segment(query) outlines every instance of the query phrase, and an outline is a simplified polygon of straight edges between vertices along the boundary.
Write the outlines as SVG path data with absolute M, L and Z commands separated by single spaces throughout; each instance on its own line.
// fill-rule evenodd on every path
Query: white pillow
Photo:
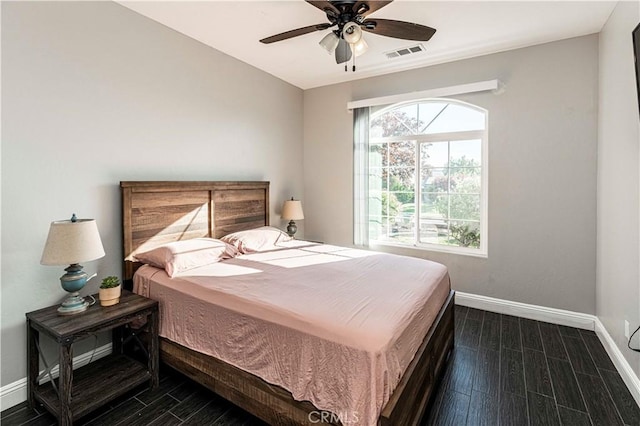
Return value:
M 179 241 L 166 244 L 145 252 L 135 254 L 135 260 L 144 263 L 160 268 L 164 269 L 171 278 L 177 274 L 195 268 L 211 264 L 234 257 L 238 254 L 237 250 L 232 246 L 220 240 L 209 238 L 199 238 L 195 239 Z
M 286 233 L 277 228 L 268 226 L 245 231 L 241 231 L 223 236 L 221 240 L 235 247 L 239 252 L 243 254 L 271 250 L 281 248 L 276 245 L 283 242 L 290 241 L 294 239 Z

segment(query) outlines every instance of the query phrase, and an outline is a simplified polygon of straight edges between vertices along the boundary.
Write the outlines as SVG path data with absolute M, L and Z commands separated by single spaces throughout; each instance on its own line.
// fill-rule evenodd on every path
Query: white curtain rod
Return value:
M 392 104 L 424 98 L 442 97 L 455 95 L 489 91 L 493 91 L 498 92 L 503 88 L 503 84 L 497 79 L 485 81 L 427 90 L 387 96 L 366 99 L 348 102 L 346 107 L 350 110 L 358 108 Z

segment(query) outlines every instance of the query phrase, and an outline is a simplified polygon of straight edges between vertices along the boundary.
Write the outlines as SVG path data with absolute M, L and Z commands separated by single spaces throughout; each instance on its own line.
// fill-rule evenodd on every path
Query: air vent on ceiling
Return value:
M 384 53 L 387 59 L 392 59 L 400 57 L 418 53 L 423 52 L 426 50 L 422 44 L 419 44 L 411 46 L 402 48 L 392 51 L 386 52 Z

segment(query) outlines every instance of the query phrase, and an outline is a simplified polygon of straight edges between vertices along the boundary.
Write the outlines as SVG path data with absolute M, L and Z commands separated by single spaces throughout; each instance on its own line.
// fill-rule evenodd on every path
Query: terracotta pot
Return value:
M 111 306 L 119 303 L 121 292 L 121 286 L 110 288 L 105 289 L 99 288 L 99 297 L 101 306 Z

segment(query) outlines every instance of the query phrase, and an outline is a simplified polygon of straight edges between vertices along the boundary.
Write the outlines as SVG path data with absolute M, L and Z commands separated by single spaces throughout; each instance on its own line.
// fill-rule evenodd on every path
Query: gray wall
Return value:
M 352 143 L 352 115 L 345 109 L 348 101 L 456 85 L 497 78 L 507 85 L 503 94 L 483 93 L 455 97 L 487 109 L 489 113 L 489 255 L 487 259 L 416 250 L 385 249 L 397 253 L 429 258 L 449 266 L 454 288 L 465 292 L 586 313 L 595 314 L 597 101 L 598 95 L 598 35 L 591 35 L 467 60 L 308 90 L 304 94 L 304 156 L 306 237 L 344 245 L 353 244 Z
M 282 201 L 292 195 L 303 198 L 302 147 L 303 91 L 111 2 L 2 2 L 2 302 L 1 306 L 2 386 L 26 376 L 25 349 L 25 312 L 57 303 L 66 295 L 57 281 L 63 269 L 39 264 L 50 221 L 68 218 L 72 212 L 97 219 L 107 257 L 84 265 L 89 272 L 97 271 L 99 277 L 121 273 L 121 241 L 119 180 L 270 180 L 272 225 L 283 226 L 278 214 Z M 97 279 L 85 287 L 84 294 L 97 292 Z
M 629 321 L 634 329 L 640 325 L 640 229 L 639 225 L 640 217 L 640 123 L 635 82 L 631 32 L 640 20 L 640 4 L 636 2 L 619 2 L 600 35 L 600 80 L 597 195 L 598 202 L 597 219 L 597 274 L 596 285 L 597 315 L 636 373 L 640 375 L 640 355 L 628 349 L 624 332 L 624 320 Z M 637 347 L 640 339 L 635 339 L 633 344 Z

